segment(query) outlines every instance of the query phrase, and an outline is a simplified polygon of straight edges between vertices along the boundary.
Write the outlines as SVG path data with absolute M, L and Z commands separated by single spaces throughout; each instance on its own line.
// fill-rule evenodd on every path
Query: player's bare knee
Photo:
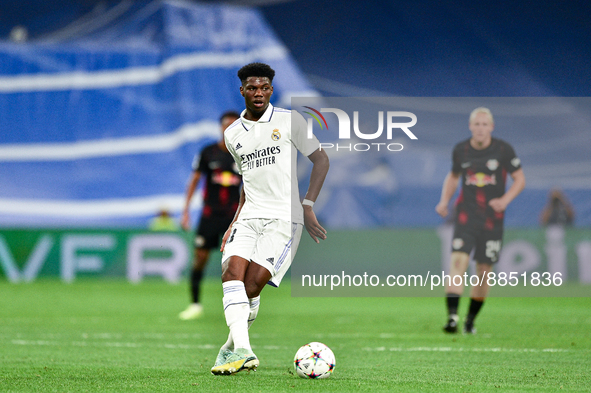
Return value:
M 221 275 L 222 282 L 234 281 L 236 280 L 241 281 L 241 280 L 234 272 L 226 270 L 227 271 L 223 271 L 222 276 Z
M 205 264 L 200 262 L 196 257 L 195 260 L 193 262 L 193 270 L 199 271 L 203 270 Z
M 490 264 L 477 262 L 476 265 L 476 273 L 480 276 L 484 275 L 488 275 L 488 273 L 493 271 L 493 266 Z
M 209 249 L 200 248 L 196 248 L 195 250 L 194 265 L 194 269 L 199 270 L 203 270 L 209 258 Z
M 242 274 L 236 269 L 230 268 L 228 265 L 227 268 L 222 270 L 222 282 L 233 281 L 237 280 L 241 282 L 244 278 L 244 274 Z
M 264 286 L 265 285 L 261 286 L 254 282 L 245 282 L 245 288 L 248 298 L 253 298 L 259 296 Z
M 222 265 L 222 282 L 232 281 L 236 280 L 240 281 L 244 281 L 247 266 L 249 262 L 241 258 L 229 257 Z
M 464 252 L 452 252 L 451 259 L 451 268 L 454 274 L 463 274 L 467 269 L 469 262 L 469 255 Z

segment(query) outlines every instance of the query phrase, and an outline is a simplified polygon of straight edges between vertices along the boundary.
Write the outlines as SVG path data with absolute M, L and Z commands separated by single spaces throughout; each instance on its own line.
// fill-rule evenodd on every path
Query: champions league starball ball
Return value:
M 301 347 L 297 352 L 294 359 L 295 370 L 298 376 L 302 378 L 317 379 L 328 378 L 332 373 L 335 367 L 335 357 L 331 349 L 325 345 L 319 342 L 312 342 Z

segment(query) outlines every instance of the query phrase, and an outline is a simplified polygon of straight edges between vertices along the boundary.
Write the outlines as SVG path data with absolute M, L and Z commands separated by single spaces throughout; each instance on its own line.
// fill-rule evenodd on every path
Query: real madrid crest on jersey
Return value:
M 277 141 L 281 138 L 281 134 L 280 134 L 278 129 L 274 129 L 271 137 L 273 141 Z

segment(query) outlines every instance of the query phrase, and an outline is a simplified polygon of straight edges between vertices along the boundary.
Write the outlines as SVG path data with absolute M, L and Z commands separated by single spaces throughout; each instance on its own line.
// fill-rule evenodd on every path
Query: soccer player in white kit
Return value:
M 221 347 L 211 372 L 216 375 L 229 375 L 245 369 L 255 369 L 260 364 L 250 345 L 248 329 L 257 316 L 260 302 L 260 293 L 266 284 L 278 286 L 289 267 L 298 247 L 303 225 L 316 243 L 326 238 L 326 230 L 319 224 L 312 207 L 320 191 L 329 168 L 329 161 L 325 151 L 319 149 L 319 142 L 315 137 L 307 138 L 305 119 L 297 112 L 275 107 L 269 103 L 273 90 L 272 81 L 276 71 L 264 63 L 251 63 L 241 68 L 237 73 L 241 82 L 240 93 L 244 97 L 246 109 L 242 112 L 241 117 L 224 131 L 225 143 L 236 162 L 243 178 L 243 185 L 239 206 L 233 221 L 222 240 L 222 276 L 224 313 L 230 332 L 227 342 Z M 313 164 L 309 186 L 303 202 L 300 202 L 296 172 L 297 151 L 308 157 Z

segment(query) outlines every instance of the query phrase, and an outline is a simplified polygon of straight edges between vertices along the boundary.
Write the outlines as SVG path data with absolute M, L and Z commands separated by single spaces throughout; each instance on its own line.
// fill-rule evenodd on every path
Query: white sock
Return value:
M 223 283 L 223 299 L 224 311 L 227 324 L 230 330 L 230 336 L 225 345 L 227 345 L 228 341 L 232 340 L 234 344 L 234 348 L 245 348 L 252 351 L 249 340 L 248 331 L 248 322 L 250 310 L 249 302 L 243 282 L 237 280 L 229 281 Z
M 248 327 L 249 329 L 257 316 L 260 303 L 260 296 L 253 298 L 249 298 L 250 310 L 248 321 Z M 232 334 L 230 333 L 226 342 L 221 349 L 226 350 L 234 350 L 234 343 L 232 338 Z
M 257 316 L 259 308 L 260 302 L 260 295 L 254 298 L 249 298 L 250 310 L 248 321 L 248 328 L 250 328 Z
M 229 350 L 233 351 L 234 347 L 233 342 L 232 335 L 233 334 L 229 333 L 227 341 L 222 345 L 221 349 L 224 350 Z

